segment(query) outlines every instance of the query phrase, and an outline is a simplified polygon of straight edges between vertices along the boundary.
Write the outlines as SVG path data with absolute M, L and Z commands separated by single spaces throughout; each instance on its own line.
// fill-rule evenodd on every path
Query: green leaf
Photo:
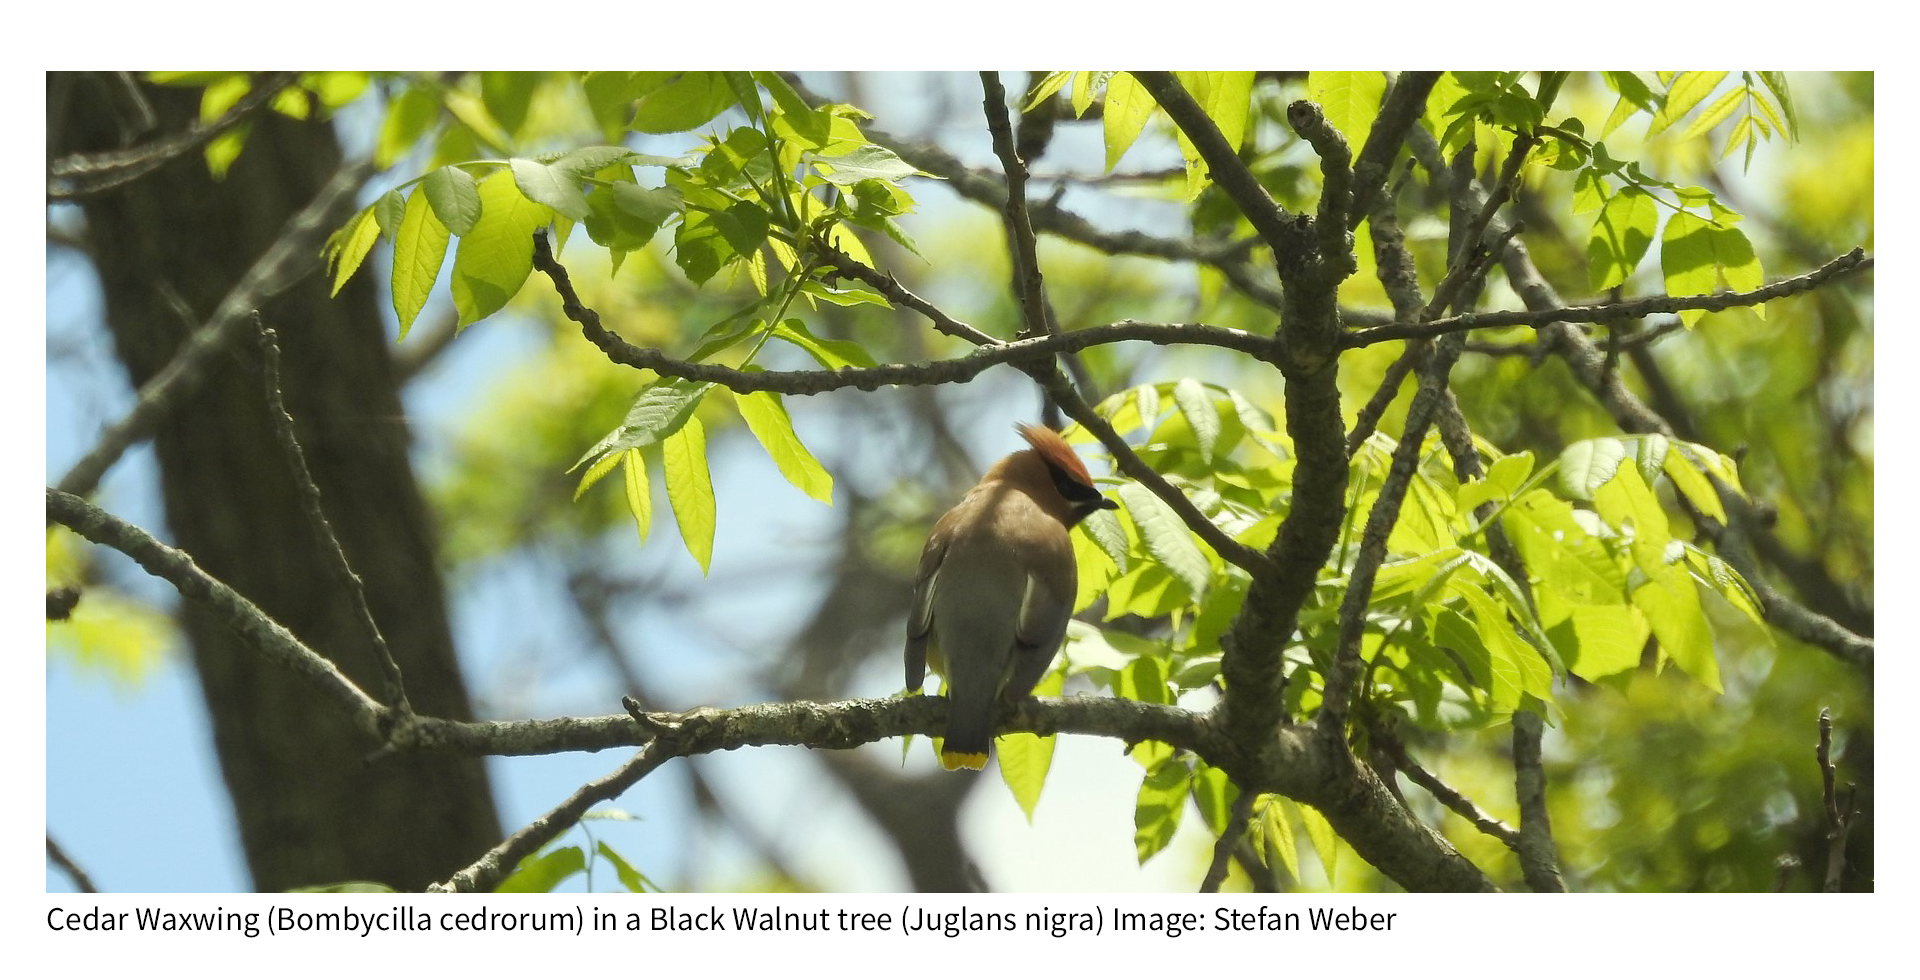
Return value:
M 1625 601 L 1625 574 L 1602 541 L 1589 533 L 1576 518 L 1570 505 L 1542 489 L 1527 493 L 1503 514 L 1503 525 L 1537 583 L 1536 588 L 1572 603 L 1615 603 Z
M 640 543 L 644 544 L 650 531 L 651 513 L 651 486 L 643 455 L 638 449 L 628 449 L 620 453 L 608 453 L 607 460 L 621 460 L 624 464 L 624 495 L 629 511 L 633 518 Z
M 1181 819 L 1191 773 L 1186 763 L 1176 757 L 1168 757 L 1146 773 L 1136 799 L 1135 836 L 1137 859 L 1142 864 L 1163 849 L 1172 839 Z
M 594 459 L 617 450 L 642 448 L 659 442 L 680 429 L 689 419 L 701 400 L 715 386 L 711 383 L 697 383 L 680 379 L 667 379 L 648 386 L 639 395 L 620 425 L 597 443 L 569 468 L 569 472 Z
M 1571 499 L 1584 501 L 1593 499 L 1594 491 L 1612 479 L 1620 464 L 1629 455 L 1625 442 L 1609 437 L 1603 437 L 1575 443 L 1564 449 L 1559 459 L 1559 477 L 1563 495 Z
M 1773 94 L 1786 118 L 1788 133 L 1796 142 L 1799 138 L 1799 133 L 1796 115 L 1784 72 L 1776 71 L 1761 71 L 1757 73 L 1768 90 Z
M 553 166 L 525 158 L 511 158 L 509 164 L 515 183 L 527 199 L 543 204 L 557 212 L 575 220 L 585 220 L 590 210 L 578 183 L 578 178 Z
M 1662 107 L 1655 115 L 1646 135 L 1650 138 L 1683 118 L 1719 84 L 1729 74 L 1724 71 L 1714 72 L 1684 72 L 1677 76 L 1669 87 Z
M 666 437 L 661 444 L 667 494 L 685 545 L 705 576 L 709 570 L 716 519 L 716 506 L 707 462 L 704 432 L 698 419 L 688 416 L 680 428 Z
M 756 250 L 766 241 L 770 218 L 764 208 L 750 202 L 743 201 L 734 204 L 725 210 L 712 214 L 710 218 L 714 226 L 738 255 L 746 256 Z
M 1214 446 L 1220 434 L 1221 426 L 1220 415 L 1206 386 L 1199 380 L 1190 377 L 1183 378 L 1174 385 L 1172 396 L 1174 401 L 1192 429 L 1203 462 L 1211 464 L 1213 457 Z
M 623 212 L 645 221 L 649 221 L 657 226 L 683 209 L 684 203 L 681 193 L 673 188 L 646 188 L 625 182 L 615 184 L 611 190 L 614 201 Z
M 517 134 L 525 124 L 534 91 L 542 79 L 542 74 L 537 72 L 499 71 L 480 72 L 481 99 L 490 116 L 509 134 Z
M 886 148 L 871 143 L 856 147 L 843 155 L 815 157 L 816 169 L 830 182 L 838 186 L 851 187 L 863 180 L 873 179 L 891 183 L 921 172 Z
M 552 220 L 552 210 L 521 195 L 510 172 L 501 169 L 478 183 L 481 212 L 472 230 L 460 240 L 452 272 L 452 293 L 458 317 L 458 325 L 464 327 L 501 309 L 519 290 L 532 270 L 532 233 Z
M 288 889 L 289 893 L 308 894 L 395 894 L 395 889 L 377 882 L 363 881 L 347 881 L 313 886 L 299 887 Z
M 585 196 L 590 212 L 584 223 L 589 237 L 595 242 L 617 253 L 631 252 L 645 246 L 659 230 L 660 221 L 635 216 L 630 209 L 619 204 L 624 193 L 641 190 L 631 184 L 620 182 L 610 186 L 595 187 Z
M 810 497 L 828 505 L 832 503 L 832 477 L 799 439 L 779 396 L 772 391 L 734 394 L 734 399 L 747 426 L 774 462 L 784 479 Z
M 577 179 L 583 179 L 615 165 L 639 160 L 640 155 L 627 147 L 616 145 L 593 145 L 574 149 L 546 162 L 554 170 Z
M 1167 681 L 1165 666 L 1158 654 L 1138 652 L 1112 679 L 1112 690 L 1116 696 L 1145 703 L 1166 705 L 1173 704 L 1174 698 Z M 1116 641 L 1116 635 L 1102 633 L 1110 643 Z
M 1095 542 L 1120 571 L 1125 572 L 1129 567 L 1129 557 L 1126 535 L 1117 515 L 1112 510 L 1099 510 L 1088 516 L 1079 526 L 1085 529 L 1089 538 Z
M 1120 486 L 1117 492 L 1149 553 L 1184 584 L 1195 598 L 1203 594 L 1211 577 L 1211 570 L 1207 560 L 1188 528 L 1164 502 L 1138 483 L 1128 482 Z
M 1216 839 L 1227 831 L 1233 804 L 1238 795 L 1238 790 L 1231 783 L 1223 770 L 1201 763 L 1194 770 L 1191 785 L 1191 794 L 1201 815 Z
M 1297 847 L 1292 825 L 1281 798 L 1270 794 L 1262 795 L 1256 806 L 1257 819 L 1250 822 L 1258 840 L 1267 866 L 1272 869 L 1276 864 L 1285 870 L 1290 878 L 1297 881 L 1299 877 Z
M 1134 143 L 1149 117 L 1156 107 L 1156 103 L 1131 75 L 1125 72 L 1116 72 L 1108 80 L 1103 111 L 1103 131 L 1106 153 L 1106 170 L 1111 171 L 1129 147 Z
M 637 870 L 623 857 L 616 852 L 605 842 L 597 842 L 596 853 L 614 866 L 617 878 L 630 893 L 658 892 L 663 891 Z
M 1228 144 L 1237 151 L 1244 143 L 1254 72 L 1206 71 L 1188 71 L 1175 73 L 1195 101 L 1213 121 Z
M 1614 477 L 1594 492 L 1594 506 L 1599 515 L 1613 527 L 1632 530 L 1631 550 L 1636 566 L 1645 573 L 1653 575 L 1666 565 L 1665 553 L 1671 534 L 1669 522 L 1656 496 L 1635 467 L 1622 466 Z
M 324 252 L 333 280 L 330 296 L 336 296 L 345 283 L 360 266 L 380 235 L 373 208 L 369 205 L 332 235 L 325 247 Z
M 1714 229 L 1706 220 L 1687 212 L 1679 212 L 1670 217 L 1662 234 L 1661 263 L 1666 290 L 1670 295 L 1680 296 L 1706 294 L 1712 291 L 1718 280 Z M 1683 324 L 1690 327 L 1706 314 L 1701 310 L 1686 310 L 1679 314 Z
M 398 323 L 399 338 L 403 340 L 424 305 L 430 291 L 437 279 L 449 244 L 449 231 L 432 209 L 424 192 L 418 192 L 408 200 L 394 235 L 393 272 L 391 279 L 391 296 Z
M 634 112 L 632 128 L 641 133 L 664 134 L 683 132 L 703 125 L 737 102 L 732 89 L 720 72 L 697 71 L 684 73 L 642 97 Z
M 1320 106 L 1327 121 L 1343 135 L 1354 154 L 1362 146 L 1378 113 L 1385 90 L 1385 79 L 1380 71 L 1311 71 L 1308 76 L 1307 98 Z
M 1456 495 L 1456 507 L 1461 512 L 1471 511 L 1482 503 L 1509 501 L 1518 495 L 1531 474 L 1534 460 L 1532 452 L 1523 452 L 1494 459 L 1482 478 L 1461 485 Z
M 391 237 L 397 230 L 406 210 L 406 198 L 398 188 L 388 191 L 377 199 L 373 207 L 375 218 L 382 234 Z
M 1531 694 L 1544 699 L 1551 695 L 1551 672 L 1539 653 L 1519 639 L 1508 619 L 1508 607 L 1495 601 L 1487 592 L 1456 577 L 1452 584 L 1452 591 L 1465 600 L 1472 613 L 1477 635 L 1489 655 L 1491 682 L 1487 689 L 1497 707 L 1508 710 L 1518 707 L 1522 694 Z
M 1029 733 L 1011 733 L 996 737 L 994 752 L 1001 777 L 1031 825 L 1036 806 L 1050 768 L 1056 740 L 1055 736 L 1039 736 Z M 1065 675 L 1059 671 L 1050 671 L 1035 688 L 1034 695 L 1056 696 L 1061 693 Z
M 1722 692 L 1710 631 L 1692 577 L 1677 565 L 1666 565 L 1649 574 L 1646 582 L 1632 591 L 1632 602 L 1643 614 L 1663 653 L 1691 677 L 1717 693 Z
M 1299 804 L 1295 808 L 1319 857 L 1329 883 L 1334 883 L 1338 851 L 1338 838 L 1330 824 L 1320 812 L 1309 805 Z M 1294 805 L 1290 800 L 1288 805 Z
M 585 492 L 622 462 L 624 457 L 620 451 L 613 451 L 599 457 L 583 474 L 574 491 L 573 500 L 577 502 Z
M 1748 93 L 1744 87 L 1730 89 L 1707 108 L 1681 133 L 1678 139 L 1684 142 L 1704 137 L 1717 125 L 1731 115 L 1735 109 Z
M 1725 225 L 1711 231 L 1716 262 L 1722 277 L 1730 289 L 1743 292 L 1757 289 L 1764 285 L 1764 273 L 1760 262 L 1750 242 L 1740 229 Z M 1764 305 L 1750 307 L 1757 315 L 1763 315 Z
M 1649 630 L 1644 617 L 1634 606 L 1615 604 L 1600 605 L 1576 604 L 1571 607 L 1569 622 L 1575 641 L 1569 669 L 1578 676 L 1590 681 L 1638 667 Z
M 1657 222 L 1657 209 L 1651 196 L 1632 186 L 1624 188 L 1606 202 L 1591 229 L 1588 245 L 1588 286 L 1596 292 L 1622 284 L 1632 274 L 1650 247 Z
M 451 233 L 463 236 L 471 232 L 481 213 L 481 203 L 476 182 L 468 172 L 457 166 L 449 165 L 430 172 L 422 182 L 422 192 L 435 214 Z
M 427 84 L 413 84 L 406 87 L 388 103 L 374 149 L 375 164 L 384 169 L 412 148 L 440 118 L 441 105 L 438 90 Z
M 567 846 L 529 857 L 521 861 L 517 868 L 494 889 L 499 893 L 549 893 L 564 880 L 585 870 L 585 854 L 578 846 Z
M 1668 453 L 1663 463 L 1663 469 L 1679 493 L 1704 515 L 1724 524 L 1727 518 L 1718 494 L 1690 456 L 1692 451 L 1689 447 L 1681 452 Z
M 756 71 L 751 74 L 772 96 L 780 112 L 780 118 L 790 130 L 796 143 L 808 148 L 824 147 L 830 138 L 833 118 L 828 110 L 811 108 L 777 73 L 769 71 Z
M 869 353 L 856 342 L 841 340 L 823 340 L 812 334 L 803 321 L 796 318 L 788 318 L 773 326 L 772 335 L 802 349 L 819 364 L 831 371 L 846 367 L 873 367 L 875 362 Z

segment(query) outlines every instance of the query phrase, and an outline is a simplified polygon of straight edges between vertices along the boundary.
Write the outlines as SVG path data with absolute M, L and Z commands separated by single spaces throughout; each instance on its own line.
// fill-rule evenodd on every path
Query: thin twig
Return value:
M 1840 892 L 1846 863 L 1846 846 L 1854 818 L 1858 816 L 1854 803 L 1857 788 L 1850 784 L 1844 791 L 1836 791 L 1835 769 L 1831 757 L 1831 736 L 1832 726 L 1830 709 L 1823 707 L 1818 716 L 1819 740 L 1816 747 L 1816 756 L 1822 777 L 1824 809 L 1827 821 L 1828 855 L 1823 887 L 1826 892 Z
M 1352 331 L 1343 339 L 1346 348 L 1362 347 L 1386 341 L 1438 336 L 1461 331 L 1493 327 L 1526 326 L 1540 328 L 1559 323 L 1602 323 L 1631 319 L 1656 314 L 1697 310 L 1716 311 L 1758 304 L 1811 290 L 1838 276 L 1872 269 L 1875 260 L 1857 247 L 1804 275 L 1783 279 L 1754 290 L 1739 292 L 1732 291 L 1677 297 L 1662 295 L 1615 303 L 1574 306 L 1553 305 L 1545 308 L 1465 314 L 1413 323 L 1399 322 Z
M 472 864 L 458 872 L 446 881 L 429 887 L 429 892 L 490 892 L 509 876 L 521 861 L 575 825 L 593 804 L 615 798 L 678 753 L 663 740 L 656 740 L 643 747 L 628 761 L 608 775 L 582 785 L 560 804 L 513 833 Z
M 87 893 L 98 893 L 97 888 L 89 875 L 74 862 L 55 841 L 49 832 L 46 836 L 46 853 L 49 861 L 66 873 L 80 892 Z
M 886 386 L 922 386 L 966 382 L 995 365 L 1045 361 L 1054 355 L 1122 341 L 1220 347 L 1266 360 L 1276 356 L 1271 339 L 1225 327 L 1194 323 L 1164 324 L 1125 320 L 1046 337 L 1002 342 L 954 319 L 913 294 L 891 277 L 863 265 L 849 264 L 840 271 L 871 286 L 888 299 L 914 309 L 945 327 L 942 331 L 980 343 L 979 349 L 962 357 L 926 362 L 828 370 L 744 371 L 720 365 L 676 359 L 655 348 L 636 346 L 605 327 L 596 311 L 581 302 L 564 266 L 557 261 L 543 236 L 536 236 L 532 264 L 552 279 L 565 316 L 581 326 L 583 334 L 616 364 L 654 371 L 664 376 L 717 384 L 737 392 L 771 391 L 792 395 L 811 395 L 847 389 L 870 391 Z
M 1039 267 L 1033 231 L 1028 215 L 1025 190 L 1028 169 L 1016 150 L 1005 103 L 1005 91 L 996 71 L 979 72 L 984 96 L 983 103 L 993 147 L 1002 164 L 1007 187 L 1003 218 L 1007 231 L 1015 297 L 1020 305 L 1023 326 L 1018 335 L 1022 338 L 1055 334 L 1059 331 L 1048 315 L 1043 276 Z
M 256 311 L 255 318 L 264 359 L 264 386 L 270 424 L 299 494 L 302 509 L 328 561 L 329 570 L 358 617 L 383 671 L 385 701 L 403 721 L 414 713 L 406 694 L 401 671 L 370 609 L 362 579 L 354 571 L 325 514 L 320 491 L 308 467 L 283 396 L 279 368 L 281 353 L 274 330 L 267 327 Z
M 1376 725 L 1371 732 L 1372 742 L 1386 752 L 1396 767 L 1414 783 L 1427 791 L 1433 798 L 1489 836 L 1517 852 L 1519 847 L 1519 832 L 1483 810 L 1475 803 L 1413 760 L 1400 739 Z

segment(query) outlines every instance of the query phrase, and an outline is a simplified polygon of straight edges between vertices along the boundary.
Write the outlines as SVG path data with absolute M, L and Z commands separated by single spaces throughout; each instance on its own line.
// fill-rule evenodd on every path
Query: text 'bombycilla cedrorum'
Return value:
M 940 760 L 946 769 L 984 767 L 998 701 L 1024 699 L 1046 673 L 1064 636 L 1077 591 L 1077 571 L 1068 529 L 1094 511 L 1118 506 L 1097 491 L 1084 464 L 1055 432 L 1042 427 L 1021 425 L 1016 428 L 1031 447 L 1003 458 L 933 527 L 916 571 L 905 656 L 907 690 L 920 690 L 929 664 L 946 678 L 949 713 Z

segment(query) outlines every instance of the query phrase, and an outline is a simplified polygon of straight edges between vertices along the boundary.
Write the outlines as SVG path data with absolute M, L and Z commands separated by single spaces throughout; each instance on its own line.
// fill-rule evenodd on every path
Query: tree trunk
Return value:
M 365 764 L 376 746 L 300 680 L 275 668 L 190 603 L 182 615 L 255 887 L 263 891 L 363 879 L 411 891 L 443 878 L 483 853 L 501 834 L 482 760 L 441 756 L 406 756 Z M 371 276 L 359 275 L 331 300 L 323 277 L 315 273 L 260 310 L 281 338 L 283 390 L 328 516 L 402 670 L 411 702 L 420 713 L 465 719 L 472 713 L 454 655 L 427 512 L 407 457 L 409 437 Z M 119 356 L 136 387 L 152 377 L 334 171 L 342 155 L 329 124 L 262 112 L 252 120 L 244 151 L 221 183 L 213 181 L 202 155 L 193 152 L 126 186 L 82 200 L 86 232 Z M 377 696 L 384 690 L 372 646 L 333 576 L 272 433 L 264 403 L 260 352 L 247 340 L 222 356 L 204 384 L 154 435 L 167 520 L 175 543 Z M 49 75 L 49 152 L 97 151 L 125 146 L 124 111 L 115 111 L 111 76 Z M 179 131 L 197 118 L 197 92 L 141 87 L 160 125 L 141 139 Z

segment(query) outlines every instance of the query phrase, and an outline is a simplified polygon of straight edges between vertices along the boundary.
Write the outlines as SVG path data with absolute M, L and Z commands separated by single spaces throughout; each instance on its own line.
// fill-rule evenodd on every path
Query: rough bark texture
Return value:
M 369 880 L 416 890 L 461 868 L 501 838 L 483 761 L 431 753 L 362 763 L 376 746 L 305 681 L 270 664 L 192 603 L 182 613 L 255 888 L 269 890 L 349 880 Z M 427 715 L 466 719 L 472 714 L 454 656 L 426 510 L 407 459 L 408 435 L 371 278 L 360 275 L 334 300 L 316 273 L 261 310 L 282 339 L 284 391 L 331 522 L 366 589 L 372 611 L 400 663 L 414 708 Z M 253 120 L 245 150 L 223 182 L 214 183 L 200 154 L 192 153 L 127 186 L 83 201 L 87 232 L 118 354 L 136 387 L 148 380 L 333 172 L 341 154 L 329 125 L 265 113 Z M 174 542 L 336 664 L 367 691 L 384 690 L 371 647 L 348 602 L 334 586 L 266 418 L 259 351 L 245 342 L 224 358 L 202 387 L 155 435 L 165 509 Z M 49 152 L 94 151 L 122 147 L 128 137 L 103 77 L 54 74 L 49 79 Z M 147 88 L 163 133 L 194 119 L 198 94 Z

